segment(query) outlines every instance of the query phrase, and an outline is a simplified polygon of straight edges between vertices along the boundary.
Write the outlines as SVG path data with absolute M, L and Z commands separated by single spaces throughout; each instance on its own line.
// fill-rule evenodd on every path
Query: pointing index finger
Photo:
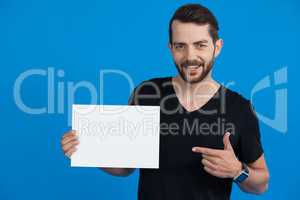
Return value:
M 192 150 L 193 152 L 205 154 L 211 156 L 219 157 L 223 150 L 214 149 L 210 148 L 200 147 L 193 147 Z

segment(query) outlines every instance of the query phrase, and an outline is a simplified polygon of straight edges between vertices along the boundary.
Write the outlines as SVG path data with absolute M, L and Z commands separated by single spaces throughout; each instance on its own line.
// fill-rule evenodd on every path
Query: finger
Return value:
M 70 130 L 70 131 L 63 135 L 62 139 L 68 137 L 72 135 L 77 135 L 77 131 L 74 130 Z
M 212 164 L 217 165 L 221 162 L 220 161 L 219 157 L 210 156 L 205 154 L 202 154 L 203 159 L 205 159 L 212 163 Z
M 227 131 L 224 135 L 223 139 L 224 149 L 227 150 L 233 151 L 232 144 L 231 146 L 230 139 L 230 133 L 228 132 Z
M 213 164 L 218 166 L 219 167 L 218 169 L 224 172 L 229 172 L 227 168 L 228 168 L 228 163 L 223 161 L 225 160 L 221 159 L 223 158 L 208 156 L 208 155 L 202 154 L 203 159 L 205 159 L 209 161 Z
M 194 147 L 193 146 L 192 151 L 198 153 L 206 154 L 210 156 L 220 157 L 222 155 L 223 151 L 224 150 L 210 149 L 212 148 L 198 147 Z
M 72 141 L 62 146 L 62 148 L 65 153 L 70 149 L 78 145 L 79 143 L 79 141 L 77 140 L 73 141 Z
M 62 139 L 61 144 L 62 145 L 64 145 L 70 142 L 70 141 L 77 140 L 78 140 L 78 137 L 75 135 L 69 135 L 69 136 Z
M 76 147 L 74 147 L 72 148 L 65 153 L 66 156 L 70 158 L 71 158 L 72 154 L 77 150 Z
M 214 176 L 221 178 L 225 178 L 226 176 L 227 175 L 219 171 L 211 169 L 211 168 L 205 166 L 204 169 L 205 171 Z
M 213 170 L 217 170 L 218 169 L 217 165 L 213 163 L 206 159 L 202 159 L 201 161 L 204 166 L 209 168 Z

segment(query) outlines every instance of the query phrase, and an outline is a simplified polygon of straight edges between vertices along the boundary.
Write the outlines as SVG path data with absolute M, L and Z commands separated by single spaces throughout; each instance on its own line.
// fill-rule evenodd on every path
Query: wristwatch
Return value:
M 240 183 L 241 183 L 246 180 L 249 176 L 249 170 L 246 164 L 244 163 L 242 163 L 242 170 L 238 176 L 237 174 L 236 178 L 235 176 L 233 180 L 234 182 L 239 184 Z

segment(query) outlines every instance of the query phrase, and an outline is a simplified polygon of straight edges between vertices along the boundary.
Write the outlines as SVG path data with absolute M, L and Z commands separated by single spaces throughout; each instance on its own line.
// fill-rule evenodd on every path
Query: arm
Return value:
M 135 170 L 135 168 L 98 168 L 100 169 L 107 173 L 112 175 L 115 176 L 119 176 L 124 177 L 128 176 L 134 172 Z
M 240 184 L 239 185 L 240 189 L 245 192 L 251 193 L 258 194 L 264 193 L 268 188 L 269 176 L 269 171 L 268 171 L 264 156 L 263 154 L 261 157 L 254 162 L 247 165 L 249 169 L 249 176 L 245 181 Z
M 242 163 L 238 160 L 230 143 L 229 138 L 230 134 L 225 134 L 223 140 L 224 146 L 224 150 L 220 150 L 201 147 L 194 147 L 192 150 L 196 153 L 201 153 L 203 158 L 202 163 L 206 172 L 214 176 L 221 178 L 233 178 L 237 176 L 241 172 L 242 168 Z M 269 175 L 263 153 L 262 156 L 252 163 L 248 164 L 249 172 L 249 177 L 243 182 L 239 185 L 240 189 L 246 192 L 256 194 L 260 194 L 266 191 L 268 187 Z

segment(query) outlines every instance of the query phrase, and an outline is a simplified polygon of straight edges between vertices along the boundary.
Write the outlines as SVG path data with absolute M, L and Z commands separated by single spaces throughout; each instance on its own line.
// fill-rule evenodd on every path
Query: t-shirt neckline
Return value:
M 216 92 L 211 96 L 207 102 L 200 107 L 194 110 L 190 111 L 187 110 L 181 103 L 178 97 L 173 84 L 173 77 L 169 77 L 168 80 L 171 83 L 170 86 L 172 94 L 174 94 L 176 101 L 180 107 L 184 110 L 184 112 L 189 114 L 201 111 L 202 110 L 206 108 L 204 107 L 207 107 L 217 99 L 215 98 L 221 97 L 219 96 L 221 91 L 222 91 L 222 87 L 223 87 L 221 83 L 220 85 Z

